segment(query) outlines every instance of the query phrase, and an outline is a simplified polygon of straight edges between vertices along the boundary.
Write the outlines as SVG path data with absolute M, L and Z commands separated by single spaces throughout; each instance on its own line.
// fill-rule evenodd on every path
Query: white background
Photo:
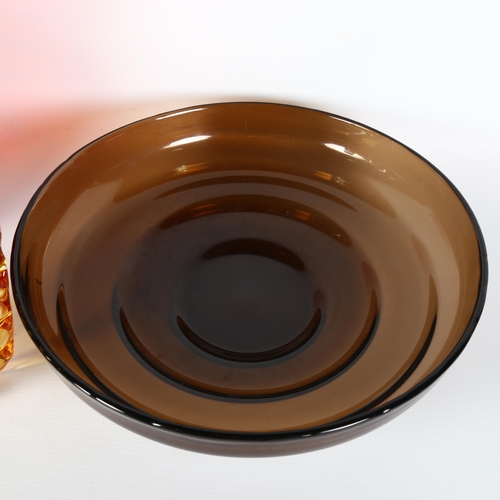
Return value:
M 291 1 L 222 1 L 0 0 L 0 223 L 4 234 L 3 246 L 8 257 L 16 224 L 31 195 L 46 176 L 75 150 L 104 133 L 136 119 L 183 106 L 227 100 L 259 100 L 295 103 L 336 113 L 366 123 L 399 139 L 429 159 L 455 183 L 472 207 L 484 231 L 490 258 L 490 290 L 482 320 L 466 350 L 433 390 L 413 408 L 389 424 L 361 438 L 327 450 L 292 457 L 259 459 L 220 458 L 182 451 L 147 440 L 106 420 L 72 395 L 34 347 L 18 319 L 16 323 L 16 355 L 0 376 L 0 497 L 8 499 L 185 499 L 332 499 L 397 499 L 500 498 L 500 366 L 497 313 L 499 309 L 500 121 L 500 3 L 496 1 Z

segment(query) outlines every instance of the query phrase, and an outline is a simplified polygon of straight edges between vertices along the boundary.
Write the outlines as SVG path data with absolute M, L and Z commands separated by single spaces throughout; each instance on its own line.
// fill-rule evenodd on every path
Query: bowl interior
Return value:
M 147 119 L 117 130 L 82 149 L 55 171 L 34 198 L 20 225 L 17 298 L 36 341 L 75 383 L 108 396 L 155 419 L 203 429 L 260 433 L 313 428 L 389 404 L 438 370 L 461 341 L 475 309 L 481 280 L 481 261 L 475 227 L 465 206 L 447 181 L 424 160 L 394 140 L 361 125 L 317 111 L 281 105 L 242 103 L 196 107 Z

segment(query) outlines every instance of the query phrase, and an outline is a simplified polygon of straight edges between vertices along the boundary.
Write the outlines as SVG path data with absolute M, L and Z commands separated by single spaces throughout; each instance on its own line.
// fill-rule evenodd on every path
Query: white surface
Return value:
M 18 319 L 16 323 L 16 355 L 0 377 L 0 497 L 12 499 L 79 499 L 140 498 L 211 499 L 298 498 L 387 499 L 500 498 L 500 429 L 497 418 L 500 411 L 500 373 L 498 333 L 499 273 L 500 100 L 499 96 L 500 2 L 492 1 L 421 1 L 412 3 L 396 1 L 199 1 L 16 1 L 0 0 L 0 221 L 7 255 L 22 210 L 41 181 L 75 150 L 106 132 L 134 120 L 181 106 L 225 100 L 263 100 L 296 103 L 344 115 L 384 131 L 421 153 L 451 178 L 469 202 L 481 224 L 489 250 L 490 282 L 488 299 L 481 322 L 464 353 L 432 391 L 408 412 L 375 432 L 335 448 L 293 457 L 265 459 L 233 459 L 199 455 L 160 445 L 122 429 L 90 409 L 65 387 L 31 342 Z

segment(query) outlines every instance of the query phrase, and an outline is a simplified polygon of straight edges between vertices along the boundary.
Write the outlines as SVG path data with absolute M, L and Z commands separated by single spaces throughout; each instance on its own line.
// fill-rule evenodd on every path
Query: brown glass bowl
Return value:
M 485 247 L 477 222 L 462 196 L 439 171 L 404 145 L 368 127 L 328 113 L 287 105 L 252 103 L 229 103 L 194 107 L 149 118 L 121 128 L 84 147 L 53 172 L 37 192 L 22 217 L 14 241 L 12 265 L 15 298 L 23 320 L 35 343 L 72 389 L 96 410 L 122 425 L 148 437 L 180 447 L 210 453 L 251 456 L 287 454 L 326 447 L 360 435 L 394 417 L 425 392 L 455 360 L 471 336 L 485 301 L 487 268 Z

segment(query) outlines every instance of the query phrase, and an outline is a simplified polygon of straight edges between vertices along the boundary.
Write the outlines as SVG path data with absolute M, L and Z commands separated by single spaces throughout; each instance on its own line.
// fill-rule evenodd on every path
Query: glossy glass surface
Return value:
M 97 409 L 123 425 L 152 438 L 198 451 L 242 455 L 282 454 L 315 449 L 355 437 L 389 419 L 411 403 L 438 378 L 464 348 L 480 316 L 486 288 L 486 253 L 477 223 L 460 195 L 439 172 L 407 147 L 367 127 L 326 113 L 292 106 L 252 103 L 229 103 L 185 109 L 147 119 L 116 130 L 82 149 L 56 170 L 35 195 L 20 223 L 13 248 L 14 289 L 19 309 L 31 337 L 73 389 Z
M 14 342 L 13 333 L 13 321 L 10 300 L 9 283 L 7 266 L 4 254 L 0 247 L 0 371 L 4 368 L 13 355 L 13 346 Z M 0 233 L 0 244 L 1 242 L 1 231 Z

